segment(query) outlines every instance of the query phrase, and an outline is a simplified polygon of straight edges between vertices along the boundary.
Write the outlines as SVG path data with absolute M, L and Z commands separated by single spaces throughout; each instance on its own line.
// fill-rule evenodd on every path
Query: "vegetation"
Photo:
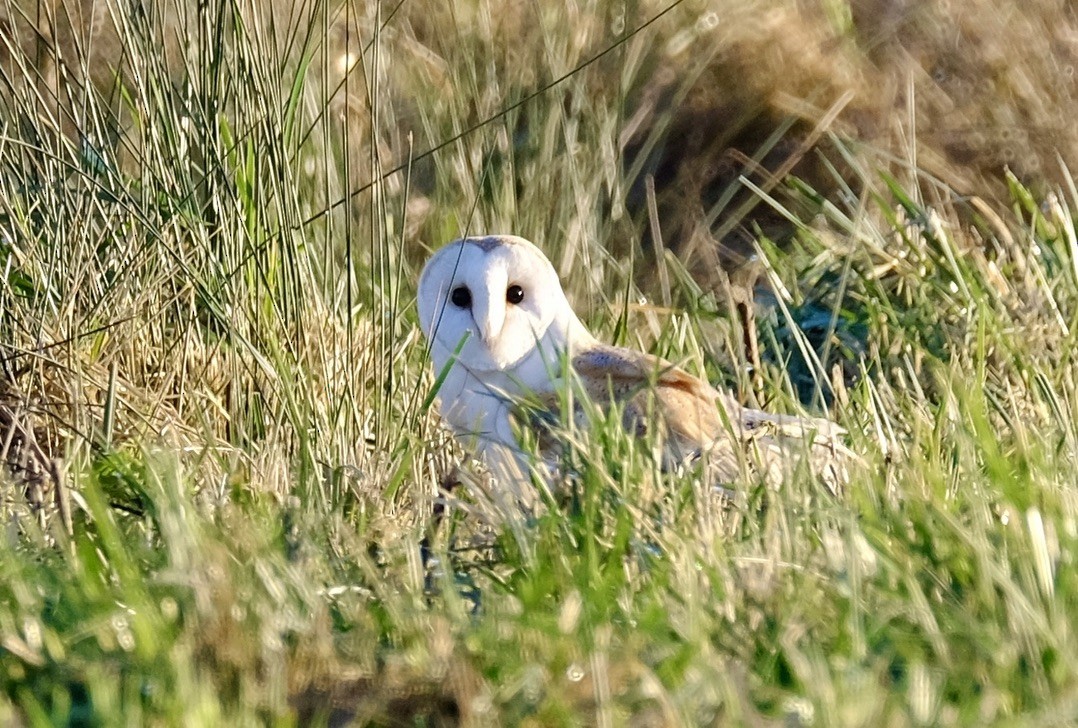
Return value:
M 1078 190 L 1075 183 L 1074 10 L 1061 0 L 1003 9 L 1003 3 L 768 2 L 438 3 L 87 3 L 7 2 L 0 20 L 0 484 L 5 546 L 0 552 L 0 722 L 7 724 L 756 725 L 1071 724 L 1078 719 L 1078 366 Z M 830 411 L 863 459 L 839 499 L 806 474 L 773 491 L 749 482 L 732 504 L 717 504 L 691 474 L 660 473 L 649 448 L 604 422 L 571 438 L 566 498 L 516 530 L 488 517 L 464 488 L 439 495 L 456 463 L 466 485 L 483 479 L 431 412 L 436 385 L 416 322 L 413 286 L 425 255 L 448 240 L 473 231 L 511 231 L 536 241 L 558 266 L 574 304 L 599 337 L 660 353 L 775 411 Z

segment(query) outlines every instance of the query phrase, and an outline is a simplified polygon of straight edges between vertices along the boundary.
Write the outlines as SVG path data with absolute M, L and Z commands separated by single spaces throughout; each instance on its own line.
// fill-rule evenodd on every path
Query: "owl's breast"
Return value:
M 512 384 L 501 375 L 485 373 L 482 381 L 464 367 L 456 366 L 449 371 L 438 392 L 441 416 L 457 435 L 472 438 L 478 443 L 491 441 L 509 444 L 514 442 L 508 415 L 510 406 L 507 389 Z
M 560 347 L 547 335 L 534 342 L 532 349 L 512 367 L 501 369 L 480 369 L 462 364 L 463 357 L 450 368 L 439 390 L 440 411 L 444 420 L 465 443 L 481 452 L 490 444 L 509 446 L 515 452 L 519 449 L 512 423 L 511 412 L 518 406 L 521 399 L 532 393 L 551 393 L 553 380 L 558 379 L 564 362 L 559 355 Z

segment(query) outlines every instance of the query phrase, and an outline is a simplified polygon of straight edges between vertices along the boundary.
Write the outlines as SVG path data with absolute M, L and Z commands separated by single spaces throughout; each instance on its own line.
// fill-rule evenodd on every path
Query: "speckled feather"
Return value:
M 623 427 L 636 435 L 663 438 L 665 466 L 672 467 L 706 457 L 710 474 L 717 485 L 735 484 L 748 468 L 776 486 L 786 474 L 793 454 L 802 449 L 810 466 L 835 493 L 846 476 L 844 462 L 854 456 L 841 442 L 844 430 L 829 420 L 768 413 L 740 405 L 732 395 L 719 391 L 671 362 L 643 352 L 596 343 L 593 348 L 574 355 L 570 361 L 581 390 L 604 409 L 614 405 L 621 407 Z M 557 415 L 561 395 L 553 389 L 538 396 L 540 406 Z M 557 447 L 556 438 L 541 437 L 539 446 L 549 450 Z M 574 417 L 579 425 L 587 421 L 579 407 Z

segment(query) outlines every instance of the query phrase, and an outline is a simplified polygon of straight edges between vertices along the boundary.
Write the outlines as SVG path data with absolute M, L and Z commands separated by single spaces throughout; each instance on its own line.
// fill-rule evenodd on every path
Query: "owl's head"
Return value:
M 431 350 L 436 368 L 441 369 L 463 339 L 468 337 L 457 359 L 472 372 L 510 371 L 535 350 L 538 342 L 545 341 L 560 349 L 567 348 L 573 335 L 587 335 L 568 303 L 555 270 L 543 253 L 533 244 L 522 238 L 504 235 L 466 238 L 452 242 L 436 252 L 425 265 L 419 281 L 418 306 L 421 327 L 431 343 Z

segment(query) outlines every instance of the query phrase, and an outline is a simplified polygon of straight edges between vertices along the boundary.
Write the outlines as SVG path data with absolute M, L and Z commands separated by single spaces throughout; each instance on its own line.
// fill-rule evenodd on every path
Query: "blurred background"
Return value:
M 580 190 L 575 210 L 539 216 L 549 222 L 517 231 L 545 241 L 596 235 L 594 215 L 610 220 L 602 243 L 650 251 L 646 180 L 653 177 L 661 238 L 705 282 L 717 261 L 736 262 L 749 252 L 758 230 L 778 239 L 791 233 L 788 221 L 738 182 L 743 178 L 782 197 L 784 176 L 792 173 L 824 197 L 861 194 L 849 167 L 880 165 L 954 204 L 1005 198 L 1004 169 L 1032 186 L 1061 182 L 1061 165 L 1075 165 L 1078 17 L 1066 0 L 969 0 L 965 2 L 886 0 L 615 2 L 546 5 L 488 0 L 447 8 L 435 3 L 237 3 L 231 6 L 172 2 L 117 7 L 100 0 L 7 3 L 0 17 L 5 96 L 32 94 L 40 108 L 19 107 L 23 132 L 64 134 L 111 158 L 125 174 L 139 175 L 146 140 L 133 133 L 137 113 L 123 89 L 149 67 L 166 71 L 156 91 L 193 116 L 240 104 L 243 60 L 228 39 L 241 32 L 279 80 L 288 81 L 302 68 L 306 103 L 321 106 L 320 141 L 343 151 L 332 189 L 321 183 L 327 208 L 374 181 L 415 255 L 465 230 L 508 229 L 521 203 L 558 205 L 549 188 L 568 183 L 575 165 L 591 165 L 602 184 Z M 201 153 L 200 144 L 180 137 L 172 151 L 180 158 Z M 362 219 L 370 194 L 351 196 L 352 213 Z M 432 154 L 422 155 L 458 135 L 462 138 Z M 807 200 L 786 198 L 801 213 Z

